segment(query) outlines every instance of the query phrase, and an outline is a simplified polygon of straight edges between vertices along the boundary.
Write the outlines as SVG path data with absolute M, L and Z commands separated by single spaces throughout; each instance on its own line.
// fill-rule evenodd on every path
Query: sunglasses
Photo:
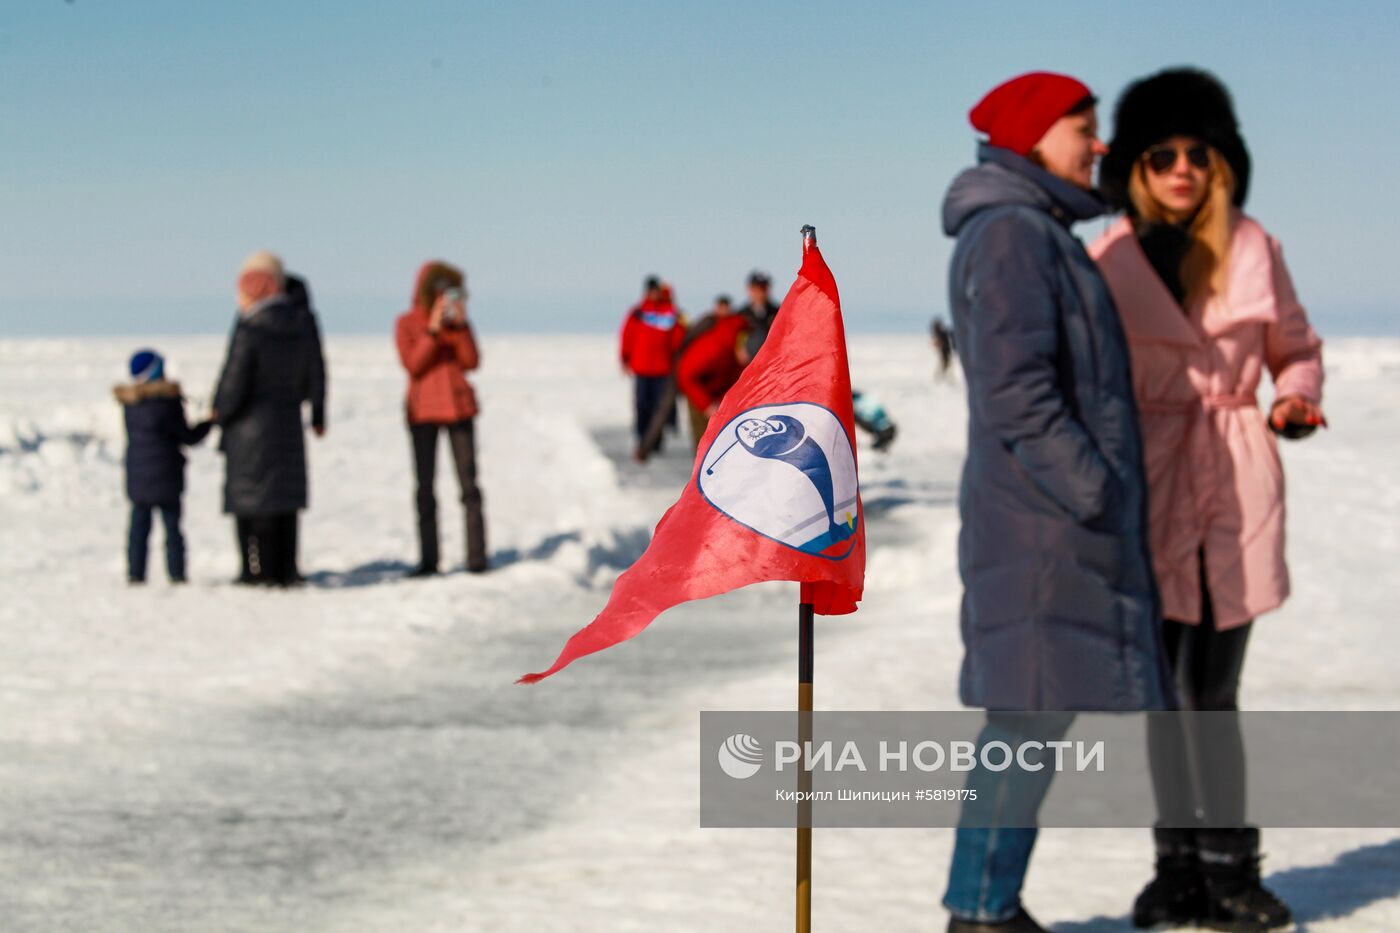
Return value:
M 1143 158 L 1150 170 L 1155 174 L 1164 174 L 1173 169 L 1183 151 L 1190 165 L 1198 169 L 1208 169 L 1210 164 L 1210 147 L 1203 143 L 1196 143 L 1182 149 L 1174 146 L 1162 145 L 1152 147 L 1145 152 Z

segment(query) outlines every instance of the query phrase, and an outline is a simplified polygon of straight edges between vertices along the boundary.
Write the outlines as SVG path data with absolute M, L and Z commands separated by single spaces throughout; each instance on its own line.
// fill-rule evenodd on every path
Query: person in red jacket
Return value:
M 420 268 L 412 299 L 412 307 L 396 320 L 396 341 L 399 357 L 408 375 L 406 409 L 417 482 L 416 496 L 421 561 L 408 575 L 417 578 L 437 574 L 439 557 L 436 501 L 434 483 L 437 439 L 440 429 L 447 432 L 466 513 L 466 567 L 470 573 L 484 572 L 488 566 L 481 492 L 477 484 L 473 420 L 478 412 L 476 396 L 464 373 L 479 366 L 479 353 L 466 313 L 466 294 L 463 271 L 442 261 L 431 261 Z
M 738 354 L 748 331 L 748 323 L 745 317 L 734 312 L 729 297 L 722 295 L 717 297 L 713 311 L 702 318 L 688 331 L 676 365 L 677 384 L 687 399 L 693 440 L 697 449 L 711 416 L 716 412 L 723 396 L 737 381 L 744 368 Z
M 633 459 L 644 460 L 644 455 L 660 450 L 661 443 L 659 435 L 651 450 L 642 451 L 641 445 L 658 407 L 663 404 L 675 357 L 684 338 L 685 330 L 669 288 L 653 275 L 646 280 L 644 299 L 627 313 L 621 332 L 620 357 L 623 370 L 634 377 L 635 387 L 634 424 L 638 445 Z

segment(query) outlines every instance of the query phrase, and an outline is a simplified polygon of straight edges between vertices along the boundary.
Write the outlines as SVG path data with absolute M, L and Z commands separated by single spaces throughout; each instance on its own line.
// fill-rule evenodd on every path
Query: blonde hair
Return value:
M 1232 208 L 1236 182 L 1234 174 L 1225 158 L 1213 147 L 1209 147 L 1209 164 L 1206 194 L 1190 226 L 1191 244 L 1182 261 L 1180 272 L 1181 282 L 1186 294 L 1185 305 L 1211 293 L 1223 294 L 1226 283 L 1227 261 L 1232 229 Z M 1140 158 L 1129 175 L 1129 197 L 1137 214 L 1148 221 L 1167 222 L 1165 211 L 1152 195 L 1146 181 L 1146 164 Z

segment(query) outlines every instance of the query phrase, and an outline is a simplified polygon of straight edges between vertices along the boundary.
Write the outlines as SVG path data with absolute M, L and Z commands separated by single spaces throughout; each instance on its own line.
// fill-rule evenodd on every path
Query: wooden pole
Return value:
M 800 760 L 798 818 L 796 845 L 796 933 L 811 933 L 811 803 L 812 777 L 805 765 L 812 734 L 814 639 L 814 612 L 812 604 L 802 602 L 799 606 L 799 672 L 798 695 Z
M 814 608 L 811 603 L 799 602 L 799 676 L 798 681 L 799 745 L 800 751 L 798 820 L 796 834 L 796 933 L 811 933 L 811 804 L 812 776 L 806 765 L 812 734 L 814 643 Z M 808 251 L 816 245 L 816 231 L 813 225 L 804 225 L 801 230 L 804 258 Z

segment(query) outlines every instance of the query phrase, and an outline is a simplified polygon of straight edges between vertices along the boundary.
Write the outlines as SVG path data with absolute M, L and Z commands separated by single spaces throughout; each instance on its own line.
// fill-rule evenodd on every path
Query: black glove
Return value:
M 1287 422 L 1281 427 L 1276 427 L 1272 418 L 1268 420 L 1270 429 L 1277 435 L 1289 440 L 1298 440 L 1308 437 L 1316 431 L 1317 425 L 1303 423 Z

